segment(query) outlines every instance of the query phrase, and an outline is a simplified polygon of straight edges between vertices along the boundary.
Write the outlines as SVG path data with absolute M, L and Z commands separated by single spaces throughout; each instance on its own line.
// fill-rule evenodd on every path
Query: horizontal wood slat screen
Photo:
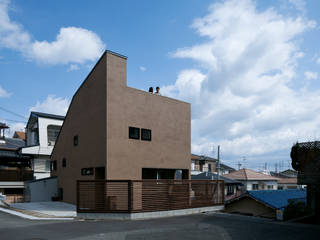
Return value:
M 204 207 L 224 204 L 224 181 L 210 180 L 97 180 L 87 181 L 79 180 L 77 183 L 77 211 L 84 213 L 132 213 L 158 211 L 174 210 L 192 208 Z

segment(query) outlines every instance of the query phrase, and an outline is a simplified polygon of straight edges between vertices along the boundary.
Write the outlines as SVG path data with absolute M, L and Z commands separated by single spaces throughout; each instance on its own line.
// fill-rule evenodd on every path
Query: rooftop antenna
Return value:
M 237 165 L 238 165 L 238 170 L 240 170 L 242 163 L 241 165 L 240 160 Z
M 243 168 L 246 168 L 246 158 L 247 157 L 243 156 Z

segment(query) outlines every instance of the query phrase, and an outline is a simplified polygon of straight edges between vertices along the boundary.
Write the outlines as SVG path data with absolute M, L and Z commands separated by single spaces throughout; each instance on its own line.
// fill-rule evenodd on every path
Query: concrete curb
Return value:
M 34 220 L 74 220 L 74 218 L 61 218 L 55 217 L 57 218 L 52 217 L 54 218 L 42 217 L 37 217 L 29 215 L 19 212 L 13 210 L 7 209 L 0 207 L 0 211 L 11 214 L 12 215 L 14 215 L 25 219 Z
M 160 211 L 151 212 L 137 213 L 77 213 L 77 217 L 81 219 L 107 220 L 142 220 L 160 218 L 170 217 L 181 216 L 196 214 L 199 214 L 205 212 L 215 212 L 220 211 L 224 209 L 224 205 L 219 205 L 217 206 L 206 207 L 196 208 L 182 209 L 178 210 Z

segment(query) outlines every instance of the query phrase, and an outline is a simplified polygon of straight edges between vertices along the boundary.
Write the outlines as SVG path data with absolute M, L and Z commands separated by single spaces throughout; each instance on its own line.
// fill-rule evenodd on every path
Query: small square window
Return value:
M 75 135 L 73 140 L 74 146 L 78 146 L 78 135 Z
M 66 166 L 66 158 L 63 158 L 62 163 L 62 167 L 65 168 Z
M 151 130 L 149 129 L 143 129 L 142 127 L 141 132 L 141 140 L 150 141 L 151 141 Z
M 132 139 L 140 139 L 140 129 L 135 127 L 129 127 L 129 138 Z

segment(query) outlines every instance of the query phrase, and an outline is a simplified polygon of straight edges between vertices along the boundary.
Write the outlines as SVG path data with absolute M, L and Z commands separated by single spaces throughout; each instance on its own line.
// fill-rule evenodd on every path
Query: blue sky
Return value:
M 150 86 L 161 86 L 162 94 L 190 102 L 192 106 L 192 151 L 201 154 L 217 155 L 211 151 L 220 144 L 223 162 L 234 166 L 245 157 L 247 167 L 259 169 L 267 162 L 270 169 L 274 169 L 276 163 L 288 168 L 290 148 L 294 142 L 320 139 L 320 119 L 317 115 L 320 109 L 319 69 L 320 65 L 319 28 L 320 16 L 320 1 L 284 0 L 260 1 L 243 0 L 217 1 L 210 0 L 142 1 L 16 1 L 0 0 L 0 107 L 28 117 L 30 110 L 64 114 L 73 95 L 105 48 L 128 56 L 128 86 L 146 90 Z M 11 133 L 24 127 L 24 119 L 0 109 L 0 120 L 11 126 Z

